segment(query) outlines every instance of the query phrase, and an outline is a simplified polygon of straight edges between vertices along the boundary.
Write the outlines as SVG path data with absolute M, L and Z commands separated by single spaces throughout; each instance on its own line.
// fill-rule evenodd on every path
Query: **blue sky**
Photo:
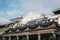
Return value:
M 14 18 L 22 15 L 25 16 L 29 13 L 32 12 L 40 13 L 43 14 L 41 13 L 48 15 L 52 15 L 53 14 L 52 11 L 53 9 L 60 8 L 60 0 L 0 0 L 0 17 L 8 19 Z

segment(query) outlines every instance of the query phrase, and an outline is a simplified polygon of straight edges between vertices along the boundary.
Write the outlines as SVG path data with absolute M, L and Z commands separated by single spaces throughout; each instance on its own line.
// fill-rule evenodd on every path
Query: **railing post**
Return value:
M 56 35 L 54 31 L 53 34 L 53 38 L 54 36 L 56 40 Z
M 29 40 L 29 35 L 27 35 L 27 40 Z
M 9 40 L 11 40 L 11 36 L 9 36 Z
M 19 36 L 17 36 L 17 40 L 19 40 Z
M 4 36 L 3 35 L 3 40 L 5 40 Z
M 38 40 L 41 40 L 41 36 L 42 35 L 38 34 Z

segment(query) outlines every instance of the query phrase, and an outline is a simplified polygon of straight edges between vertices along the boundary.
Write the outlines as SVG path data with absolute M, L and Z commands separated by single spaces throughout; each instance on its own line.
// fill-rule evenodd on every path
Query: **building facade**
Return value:
M 1 32 L 2 30 L 2 34 L 0 31 L 0 35 L 0 40 L 60 40 L 60 24 L 59 26 L 58 22 L 54 21 L 57 19 L 53 19 L 53 21 L 51 22 L 49 21 L 51 20 L 44 17 L 42 21 L 37 21 L 37 24 L 35 19 L 34 21 L 33 19 L 32 23 L 30 22 L 27 24 L 22 25 L 18 26 L 17 24 L 17 26 L 13 28 L 12 26 L 0 28 L 0 30 Z M 55 11 L 54 13 L 56 14 L 60 12 Z M 58 11 L 59 11 L 59 10 L 58 9 Z M 39 18 L 39 20 L 40 20 L 40 19 Z M 30 26 L 30 24 L 31 24 L 31 25 Z

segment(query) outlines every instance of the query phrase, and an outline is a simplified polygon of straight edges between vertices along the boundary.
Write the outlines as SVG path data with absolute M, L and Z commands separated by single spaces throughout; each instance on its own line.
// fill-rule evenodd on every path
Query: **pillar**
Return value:
M 9 36 L 9 40 L 11 40 L 11 36 Z
M 19 36 L 17 36 L 17 40 L 19 40 Z
M 5 40 L 4 36 L 3 35 L 3 40 Z
M 53 33 L 53 36 L 56 37 L 56 34 Z
M 56 35 L 57 34 L 53 33 L 53 38 L 54 36 L 56 40 Z
M 27 34 L 27 40 L 29 40 L 29 36 Z
M 41 40 L 41 36 L 42 35 L 38 34 L 38 40 Z

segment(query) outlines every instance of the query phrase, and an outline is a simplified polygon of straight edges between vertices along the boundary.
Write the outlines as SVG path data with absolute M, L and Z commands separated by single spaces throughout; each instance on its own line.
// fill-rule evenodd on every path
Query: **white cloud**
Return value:
M 60 8 L 60 0 L 41 0 L 41 1 L 46 9 L 49 8 L 53 9 Z
M 32 11 L 33 12 L 40 13 L 48 15 L 53 15 L 52 11 L 51 10 L 52 8 L 57 7 L 58 7 L 59 6 L 60 2 L 59 0 L 58 1 L 56 0 L 10 0 L 8 3 L 8 8 L 11 10 L 6 9 L 8 10 L 6 12 L 8 16 L 8 17 L 12 18 L 17 17 L 22 15 L 26 15 L 30 12 Z M 6 14 L 4 12 L 1 12 L 1 16 L 4 16 Z M 51 4 L 51 2 L 52 2 L 52 3 Z M 57 2 L 58 2 L 58 3 L 57 4 Z M 53 7 L 53 5 L 54 5 L 54 6 Z M 55 7 L 55 5 L 56 5 L 56 6 Z M 11 8 L 12 9 L 10 9 L 10 8 Z M 58 5 L 58 6 L 57 6 L 57 5 Z
M 1 17 L 5 16 L 5 12 L 1 11 L 0 12 L 0 17 Z
M 14 18 L 22 15 L 22 12 L 19 10 L 10 10 L 6 11 L 6 12 L 9 17 L 10 17 Z
M 43 9 L 44 9 L 44 8 L 40 0 L 21 0 L 20 2 L 23 8 L 24 7 L 27 11 L 30 10 L 28 11 L 32 10 L 31 11 L 37 10 L 41 9 L 39 10 Z
M 25 11 L 29 12 L 28 13 L 32 11 L 35 12 L 43 14 L 50 16 L 53 15 L 51 8 L 47 8 L 46 10 L 43 2 L 40 1 L 42 0 L 21 0 L 20 2 L 23 8 L 24 6 L 25 10 Z
M 11 16 L 12 16 L 18 13 L 18 11 L 14 10 L 11 10 L 7 11 L 7 14 Z

